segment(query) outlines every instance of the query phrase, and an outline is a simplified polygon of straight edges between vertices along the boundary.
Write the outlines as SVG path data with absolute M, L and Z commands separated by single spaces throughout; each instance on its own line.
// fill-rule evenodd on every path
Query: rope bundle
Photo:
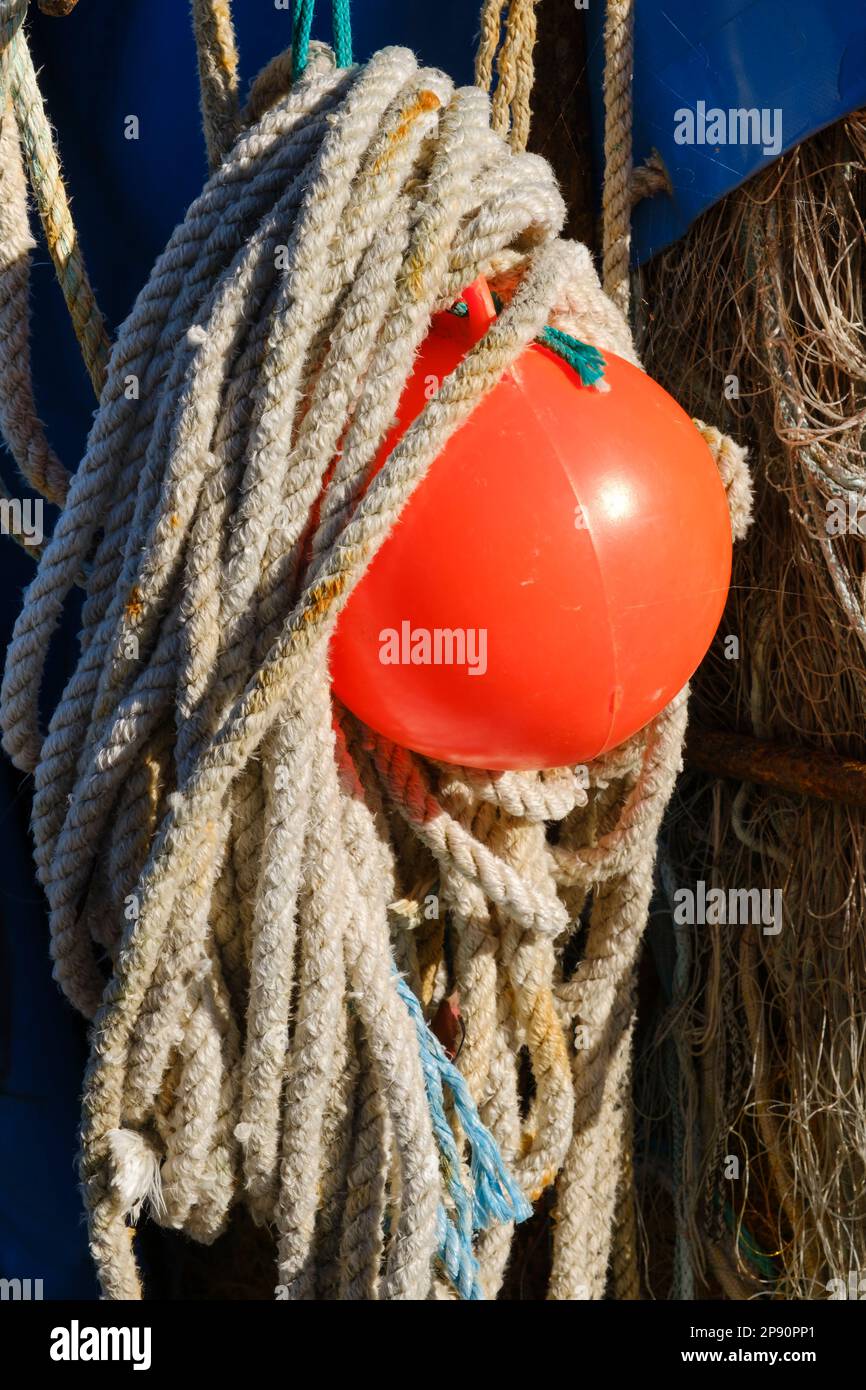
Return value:
M 451 434 L 527 344 L 550 324 L 634 359 L 625 322 L 601 293 L 587 251 L 556 240 L 564 209 L 547 164 L 510 150 L 489 125 L 489 101 L 392 48 L 345 72 L 316 44 L 301 79 L 240 135 L 172 237 L 116 341 L 88 447 L 15 629 L 1 694 L 4 747 L 34 778 L 33 826 L 38 874 L 49 899 L 55 977 L 94 1027 L 84 1102 L 82 1170 L 93 1251 L 106 1297 L 138 1298 L 141 1289 L 129 1227 L 146 1201 L 152 1218 L 209 1243 L 239 1202 L 278 1233 L 278 1281 L 290 1298 L 409 1298 L 496 1295 L 524 1201 L 500 1167 L 490 1133 L 530 1200 L 557 1183 L 552 1297 L 603 1297 L 610 1267 L 619 1296 L 636 1296 L 628 1086 L 634 964 L 650 896 L 655 835 L 680 762 L 685 692 L 644 733 L 588 772 L 488 775 L 430 764 L 361 726 L 330 697 L 326 648 L 339 612 L 408 498 Z M 484 272 L 505 301 L 501 317 L 434 395 L 365 492 L 365 482 L 433 314 Z M 36 707 L 46 648 L 74 583 L 85 588 L 80 661 L 43 738 Z M 448 1067 L 423 1020 L 456 991 L 465 1030 L 458 1074 Z M 524 1053 L 534 1076 L 529 1104 L 519 1085 Z M 572 938 L 585 928 L 585 946 L 576 965 Z

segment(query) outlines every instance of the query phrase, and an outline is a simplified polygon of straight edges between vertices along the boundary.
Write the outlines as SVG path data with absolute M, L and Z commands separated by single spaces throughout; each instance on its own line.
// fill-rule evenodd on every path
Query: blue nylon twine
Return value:
M 473 1245 L 473 1235 L 496 1223 L 521 1222 L 531 1215 L 530 1205 L 510 1173 L 495 1141 L 482 1122 L 465 1080 L 427 1024 L 418 999 L 403 978 L 397 974 L 397 989 L 415 1024 L 426 1094 L 444 1178 L 456 1214 L 453 1219 L 441 1204 L 437 1216 L 439 1235 L 439 1258 L 451 1282 L 463 1299 L 476 1300 L 483 1299 Z M 471 1194 L 462 1181 L 459 1151 L 445 1109 L 445 1088 L 452 1098 L 455 1115 L 470 1145 Z
M 311 32 L 316 0 L 295 0 L 293 22 L 292 61 L 293 78 L 297 79 L 304 71 L 308 63 Z M 332 25 L 336 65 L 341 68 L 351 66 L 353 62 L 351 28 L 350 0 L 332 0 Z

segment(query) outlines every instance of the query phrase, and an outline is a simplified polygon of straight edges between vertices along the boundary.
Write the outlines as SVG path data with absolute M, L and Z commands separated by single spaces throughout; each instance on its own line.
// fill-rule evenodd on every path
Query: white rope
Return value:
M 93 1249 L 106 1297 L 141 1296 L 127 1217 L 148 1201 L 153 1218 L 210 1242 L 239 1202 L 277 1232 L 278 1280 L 290 1297 L 445 1297 L 435 1265 L 452 1199 L 440 1166 L 415 1027 L 397 986 L 395 952 L 430 1010 L 455 985 L 467 1031 L 460 1061 L 484 1119 L 531 1197 L 557 1181 L 564 1215 L 553 1285 L 567 1290 L 580 1276 L 601 1289 L 619 1168 L 601 1171 L 611 1142 L 621 1147 L 621 1099 L 629 1058 L 631 968 L 648 902 L 653 837 L 679 759 L 680 702 L 652 732 L 590 769 L 590 792 L 575 772 L 493 775 L 437 766 L 389 744 L 332 704 L 325 653 L 339 611 L 452 431 L 548 322 L 634 359 L 624 319 L 602 295 L 586 250 L 556 240 L 564 212 L 551 170 L 538 157 L 512 153 L 489 126 L 489 100 L 387 48 L 361 69 L 338 72 L 328 51 L 315 45 L 304 76 L 288 94 L 254 92 L 248 110 L 265 113 L 241 133 L 175 232 L 117 339 L 87 451 L 17 622 L 1 691 L 4 746 L 33 775 L 36 864 L 49 901 L 55 978 L 95 1027 L 84 1105 L 82 1169 Z M 433 314 L 484 272 L 507 300 L 499 318 L 428 403 L 365 492 L 365 482 Z M 73 583 L 85 582 L 80 661 L 43 737 L 37 698 L 48 645 Z M 577 897 L 605 880 L 593 917 L 590 959 L 577 985 L 559 979 Z M 450 966 L 439 935 L 416 932 L 417 893 L 434 882 L 457 946 Z M 509 1254 L 509 1226 L 484 1232 L 478 1246 L 482 1291 L 495 1295 Z M 591 1249 L 570 1234 L 590 1170 L 603 1193 Z M 585 1014 L 606 1039 L 585 1057 L 575 1055 L 571 1025 Z M 527 1049 L 536 1085 L 528 1116 L 521 1116 L 516 1059 Z M 608 808 L 607 833 L 591 844 L 600 797 Z M 544 834 L 549 819 L 563 822 L 557 845 Z

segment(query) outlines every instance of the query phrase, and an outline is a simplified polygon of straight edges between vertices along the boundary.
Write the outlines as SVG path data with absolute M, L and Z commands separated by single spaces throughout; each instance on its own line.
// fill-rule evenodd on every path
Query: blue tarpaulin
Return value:
M 671 178 L 673 196 L 660 195 L 637 205 L 633 218 L 633 262 L 639 264 L 682 236 L 699 214 L 786 149 L 866 102 L 866 6 L 856 0 L 718 0 L 709 6 L 690 0 L 648 0 L 635 6 L 633 149 L 636 165 L 657 149 Z M 595 163 L 599 177 L 603 164 L 603 97 L 602 93 L 604 5 L 590 2 L 586 11 Z M 694 114 L 694 143 L 679 142 L 688 132 L 684 111 Z M 729 118 L 731 112 L 757 112 L 759 121 Z M 712 111 L 725 112 L 725 122 L 707 119 Z M 711 137 L 699 144 L 700 134 Z

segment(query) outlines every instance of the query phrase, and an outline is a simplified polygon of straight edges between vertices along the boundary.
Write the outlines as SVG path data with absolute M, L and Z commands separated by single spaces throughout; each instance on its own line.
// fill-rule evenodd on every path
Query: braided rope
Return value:
M 327 49 L 312 43 L 303 75 L 286 94 L 287 62 L 268 65 L 258 119 L 242 129 L 165 248 L 119 336 L 88 446 L 15 628 L 0 695 L 4 748 L 33 775 L 36 868 L 49 902 L 54 973 L 70 1000 L 94 1022 L 84 1101 L 82 1172 L 94 1256 L 107 1298 L 142 1295 L 129 1223 L 146 1203 L 153 1219 L 211 1242 L 239 1201 L 276 1232 L 278 1281 L 289 1298 L 495 1297 L 525 1203 L 555 1184 L 558 1217 L 551 1297 L 604 1297 L 616 1216 L 630 1192 L 628 1088 L 635 964 L 651 888 L 654 837 L 680 761 L 685 694 L 644 734 L 587 769 L 498 775 L 434 765 L 386 742 L 332 704 L 327 673 L 327 643 L 349 594 L 445 442 L 526 345 L 548 330 L 635 358 L 623 316 L 602 296 L 587 250 L 557 241 L 563 206 L 546 163 L 510 150 L 488 125 L 488 100 L 389 48 L 363 68 L 340 71 Z M 493 325 L 427 404 L 368 488 L 365 483 L 430 320 L 482 272 L 498 284 L 504 307 Z M 38 724 L 38 693 L 49 643 L 68 593 L 85 574 L 80 660 L 44 735 Z M 457 1071 L 424 1022 L 453 988 L 466 1029 Z M 589 944 L 575 976 L 562 978 L 562 951 L 592 890 Z M 742 458 L 711 435 L 732 498 L 742 499 Z M 522 1111 L 517 1058 L 526 1051 L 536 1086 L 527 1114 Z M 424 934 L 416 926 L 431 888 L 446 918 Z M 633 1258 L 616 1283 L 635 1293 Z M 589 1049 L 574 1045 L 575 1023 L 590 1029 Z M 139 376 L 139 399 L 125 399 L 128 373 Z
M 293 28 L 292 55 L 295 75 L 300 76 L 305 70 L 309 57 L 310 40 L 315 7 L 315 0 L 296 0 Z
M 332 0 L 334 49 L 337 67 L 351 66 L 352 61 L 352 45 L 350 0 Z
M 315 8 L 315 0 L 295 0 L 295 11 L 293 27 L 292 59 L 296 76 L 300 76 L 305 69 L 309 58 L 312 26 Z M 347 67 L 352 65 L 352 46 L 350 0 L 332 0 L 332 22 L 335 60 L 338 67 Z

